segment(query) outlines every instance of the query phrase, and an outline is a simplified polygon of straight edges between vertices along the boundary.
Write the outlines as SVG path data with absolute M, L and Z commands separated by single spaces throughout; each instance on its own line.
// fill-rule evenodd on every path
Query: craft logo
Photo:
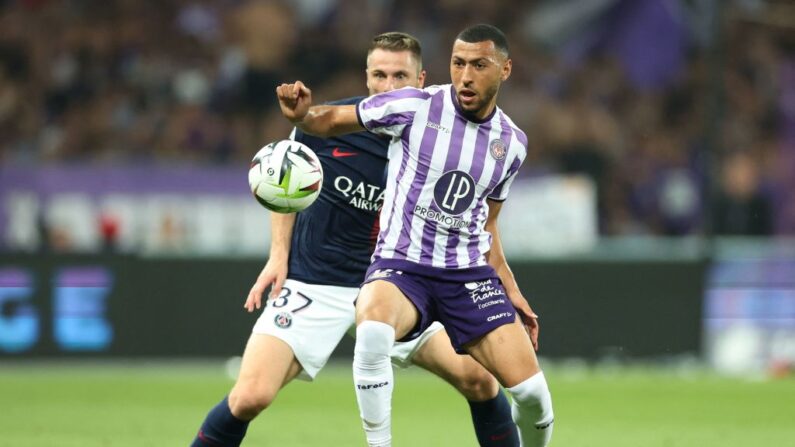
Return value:
M 489 322 L 503 318 L 508 317 L 510 317 L 514 314 L 510 312 L 504 312 L 494 315 L 488 317 L 487 320 Z
M 439 124 L 428 121 L 426 124 L 426 127 L 430 128 L 449 134 L 450 132 L 449 128 L 444 127 Z

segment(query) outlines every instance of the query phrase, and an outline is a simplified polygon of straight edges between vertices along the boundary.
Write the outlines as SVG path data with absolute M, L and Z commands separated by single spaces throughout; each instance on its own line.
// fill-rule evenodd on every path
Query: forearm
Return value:
M 308 112 L 302 120 L 294 123 L 300 130 L 308 134 L 325 138 L 364 130 L 359 123 L 356 115 L 355 106 L 351 105 L 345 106 L 339 106 L 320 105 L 310 107 Z
M 488 263 L 492 266 L 502 282 L 507 293 L 519 292 L 519 288 L 513 273 L 508 264 L 502 248 L 499 232 L 495 225 L 491 228 L 487 228 L 492 235 L 492 242 L 490 250 L 487 254 Z
M 270 259 L 278 259 L 286 261 L 289 257 L 292 234 L 296 217 L 296 213 L 283 214 L 282 213 L 271 213 L 271 236 Z

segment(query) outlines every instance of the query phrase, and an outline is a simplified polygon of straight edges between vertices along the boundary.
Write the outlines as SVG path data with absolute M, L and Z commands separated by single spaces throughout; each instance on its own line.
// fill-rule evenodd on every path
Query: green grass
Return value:
M 700 371 L 683 377 L 673 371 L 656 372 L 652 369 L 582 370 L 550 367 L 546 369 L 555 402 L 556 426 L 552 447 L 757 447 L 795 447 L 795 380 L 749 381 L 722 378 Z M 53 363 L 0 364 L 0 447 L 187 446 L 207 411 L 226 393 L 233 382 L 226 378 L 222 366 L 205 364 L 143 365 L 103 363 L 63 366 Z M 326 368 L 314 384 L 297 382 L 287 387 L 272 407 L 251 425 L 245 446 L 360 446 L 364 444 L 349 373 L 346 364 Z M 476 445 L 466 405 L 445 383 L 419 370 L 398 371 L 393 412 L 394 442 L 396 446 L 466 447 Z

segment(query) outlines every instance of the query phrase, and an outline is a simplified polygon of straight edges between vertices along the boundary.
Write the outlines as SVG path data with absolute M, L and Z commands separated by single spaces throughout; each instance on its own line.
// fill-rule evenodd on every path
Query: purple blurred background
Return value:
M 169 192 L 187 180 L 182 173 L 197 169 L 196 189 L 245 190 L 244 172 L 253 153 L 266 142 L 286 137 L 291 127 L 278 113 L 273 90 L 278 83 L 301 79 L 310 84 L 318 101 L 365 94 L 365 51 L 373 34 L 391 30 L 408 31 L 421 39 L 430 83 L 448 83 L 449 50 L 456 34 L 467 25 L 484 21 L 500 26 L 510 39 L 515 72 L 502 89 L 500 104 L 530 136 L 530 153 L 522 173 L 528 178 L 552 174 L 582 174 L 594 180 L 600 235 L 795 234 L 795 4 L 789 1 L 643 0 L 576 0 L 564 2 L 516 1 L 322 0 L 279 1 L 205 0 L 0 0 L 0 194 L 21 188 L 42 192 L 87 189 L 145 191 L 159 186 Z

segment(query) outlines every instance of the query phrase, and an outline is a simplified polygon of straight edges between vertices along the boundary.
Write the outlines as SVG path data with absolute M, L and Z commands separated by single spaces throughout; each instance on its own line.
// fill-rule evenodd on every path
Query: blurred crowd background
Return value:
M 300 79 L 306 81 L 320 101 L 365 94 L 365 51 L 373 35 L 388 30 L 408 31 L 421 39 L 430 83 L 449 83 L 449 50 L 456 34 L 471 23 L 488 22 L 501 27 L 509 37 L 514 65 L 513 77 L 503 86 L 499 103 L 530 136 L 530 154 L 521 174 L 530 177 L 553 173 L 581 173 L 596 184 L 599 233 L 604 235 L 795 234 L 795 6 L 791 1 L 647 0 L 517 1 L 405 0 L 5 0 L 0 2 L 0 164 L 7 167 L 72 164 L 111 165 L 244 165 L 263 143 L 286 136 L 291 127 L 279 114 L 273 90 L 278 83 Z

